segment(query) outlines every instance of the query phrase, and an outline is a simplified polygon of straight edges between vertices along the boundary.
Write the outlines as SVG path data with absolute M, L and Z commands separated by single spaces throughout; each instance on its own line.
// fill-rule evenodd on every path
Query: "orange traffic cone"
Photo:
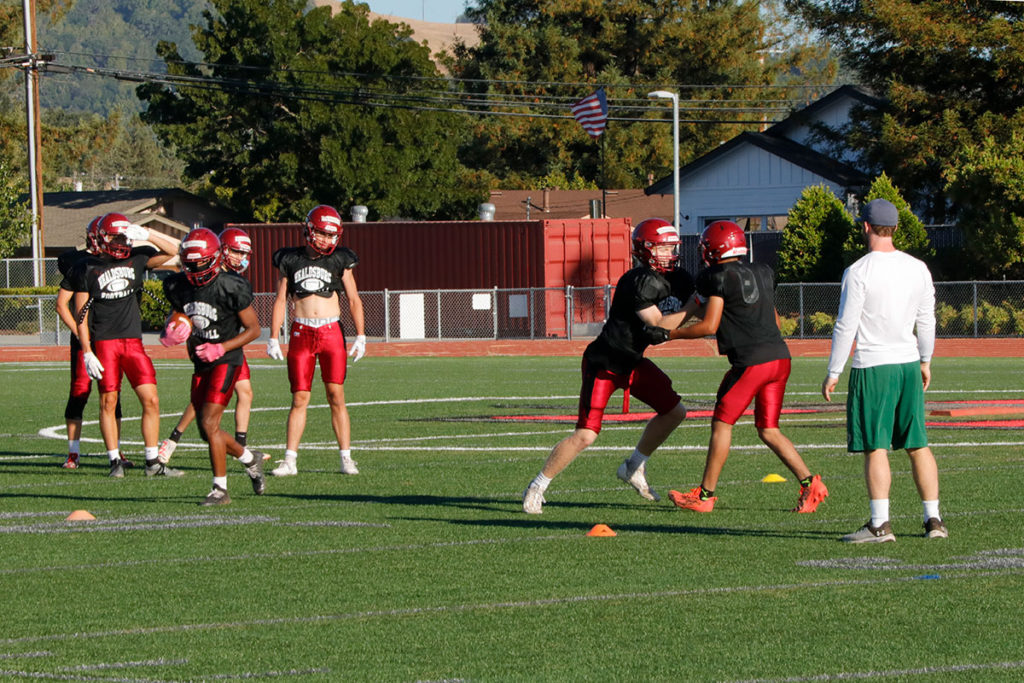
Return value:
M 599 537 L 613 537 L 617 535 L 610 527 L 605 524 L 596 524 L 591 530 L 587 532 L 586 536 Z
M 80 510 L 74 511 L 66 517 L 66 521 L 86 521 L 95 520 L 95 516 L 85 510 Z

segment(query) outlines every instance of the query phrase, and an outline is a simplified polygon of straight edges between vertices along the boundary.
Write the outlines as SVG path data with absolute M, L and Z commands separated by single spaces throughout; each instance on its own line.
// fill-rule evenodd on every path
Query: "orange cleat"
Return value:
M 829 495 L 826 487 L 821 480 L 820 475 L 814 475 L 809 486 L 802 486 L 798 500 L 797 506 L 793 509 L 794 512 L 803 513 L 813 513 L 821 502 Z
M 711 497 L 702 500 L 700 496 L 701 492 L 701 487 L 696 487 L 685 493 L 674 490 L 669 490 L 669 496 L 673 503 L 678 507 L 698 512 L 707 513 L 713 510 L 717 497 Z

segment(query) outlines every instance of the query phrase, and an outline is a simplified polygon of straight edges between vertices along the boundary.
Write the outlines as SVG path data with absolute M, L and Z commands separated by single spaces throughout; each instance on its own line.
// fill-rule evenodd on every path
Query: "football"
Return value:
M 192 324 L 190 318 L 183 313 L 176 311 L 172 311 L 165 324 L 165 328 L 173 324 L 176 327 L 180 325 L 185 325 L 191 334 Z

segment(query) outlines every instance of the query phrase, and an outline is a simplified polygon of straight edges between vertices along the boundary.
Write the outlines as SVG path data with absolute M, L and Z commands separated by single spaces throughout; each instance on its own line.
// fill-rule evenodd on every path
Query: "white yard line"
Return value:
M 855 579 L 712 587 L 674 590 L 552 597 L 545 599 L 440 605 L 429 605 L 359 611 L 336 614 L 313 614 L 305 616 L 277 617 L 232 621 L 148 626 L 87 632 L 68 632 L 0 639 L 0 644 L 7 645 L 48 642 L 79 641 L 114 637 L 118 638 L 157 634 L 171 634 L 255 627 L 262 628 L 300 624 L 330 624 L 343 621 L 400 618 L 411 616 L 481 611 L 540 609 L 580 604 L 614 602 L 631 603 L 642 600 L 683 599 L 698 596 L 756 593 L 794 592 L 806 597 L 808 589 L 895 584 L 921 580 L 918 576 Z M 1024 574 L 1024 568 L 988 571 L 961 571 L 942 575 L 944 580 L 973 579 L 979 576 L 1000 576 Z

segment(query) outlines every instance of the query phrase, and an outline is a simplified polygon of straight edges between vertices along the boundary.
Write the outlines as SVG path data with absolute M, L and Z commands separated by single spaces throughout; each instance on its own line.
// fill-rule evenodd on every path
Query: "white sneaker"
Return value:
M 275 462 L 279 465 L 270 473 L 275 476 L 292 476 L 297 474 L 296 458 L 286 458 Z
M 542 505 L 546 502 L 542 492 L 538 487 L 532 484 L 524 491 L 523 498 L 523 512 L 529 514 L 542 514 Z
M 161 442 L 158 450 L 158 454 L 157 458 L 160 463 L 166 465 L 173 454 L 178 444 L 171 439 L 166 439 Z
M 617 471 L 617 475 L 619 479 L 631 485 L 639 494 L 642 498 L 652 501 L 660 501 L 660 497 L 648 484 L 645 477 L 645 464 L 640 465 L 631 474 L 628 470 L 628 461 L 624 461 L 619 467 Z
M 359 474 L 359 470 L 357 469 L 356 462 L 350 457 L 346 457 L 342 456 L 340 462 L 340 472 L 347 475 L 354 475 Z

